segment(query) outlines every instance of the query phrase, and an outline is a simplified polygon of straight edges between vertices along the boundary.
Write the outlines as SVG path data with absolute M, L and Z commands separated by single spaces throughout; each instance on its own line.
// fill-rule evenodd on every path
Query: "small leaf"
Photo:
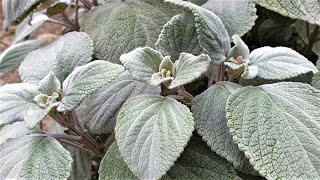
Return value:
M 248 59 L 249 57 L 250 52 L 248 47 L 238 35 L 233 35 L 235 36 L 232 36 L 233 43 L 236 45 L 230 49 L 228 53 L 228 58 L 234 57 L 232 58 L 236 59 L 240 56 L 244 59 Z
M 257 76 L 261 78 L 272 80 L 281 80 L 299 76 L 299 75 L 311 72 L 315 73 L 318 72 L 317 68 L 306 58 L 295 51 L 289 48 L 283 47 L 274 47 L 276 48 L 268 47 L 264 47 L 253 50 L 249 57 L 250 63 L 249 61 L 249 66 L 258 66 L 258 72 Z
M 63 83 L 63 91 L 65 96 L 62 100 L 60 105 L 58 106 L 57 110 L 61 112 L 74 110 L 75 108 L 79 106 L 83 99 L 90 94 L 97 90 L 103 86 L 108 84 L 118 77 L 120 73 L 124 71 L 124 67 L 123 66 L 100 60 L 96 60 L 83 66 L 77 67 L 66 79 Z
M 264 85 L 257 87 L 250 86 L 239 89 L 229 97 L 226 109 L 227 113 L 228 126 L 235 142 L 239 145 L 240 150 L 244 151 L 250 162 L 259 173 L 268 179 L 318 179 L 320 176 L 320 142 L 319 138 L 320 130 L 320 125 L 319 121 L 320 115 L 320 110 L 319 106 L 320 98 L 320 91 L 315 89 L 307 84 L 287 82 Z
M 195 20 L 195 25 L 197 30 L 198 38 L 200 45 L 203 49 L 204 53 L 209 55 L 213 64 L 221 64 L 226 58 L 228 52 L 230 48 L 230 43 L 229 36 L 220 18 L 210 11 L 200 7 L 192 3 L 180 0 L 165 0 L 165 1 L 177 6 L 183 8 L 187 13 L 191 11 L 194 16 Z
M 63 13 L 70 3 L 71 3 L 70 0 L 56 0 L 53 4 L 49 5 L 51 6 L 47 8 L 47 12 L 49 15 L 53 15 L 61 13 Z
M 17 121 L 22 121 L 26 115 L 26 114 L 28 110 L 31 106 L 35 105 L 34 98 L 34 97 L 40 93 L 37 90 L 37 86 L 36 86 L 29 84 L 23 83 L 19 83 L 17 84 L 7 84 L 1 87 L 0 88 L 0 126 L 5 125 L 3 124 L 13 123 Z
M 15 31 L 15 38 L 13 43 L 15 43 L 19 42 L 23 40 L 28 36 L 34 31 L 38 28 L 45 22 L 50 18 L 46 15 L 41 13 L 33 13 L 21 22 L 17 27 Z
M 171 84 L 170 82 L 169 89 L 173 89 L 175 88 L 191 82 L 197 79 L 203 74 L 206 72 L 210 64 L 210 58 L 208 55 L 202 54 L 198 56 L 194 56 L 191 54 L 185 53 L 181 53 L 178 60 L 175 63 L 176 71 L 174 80 L 172 80 Z
M 140 81 L 135 80 L 129 72 L 125 71 L 119 77 L 114 80 L 109 84 L 100 89 L 96 92 L 89 96 L 85 99 L 77 110 L 78 117 L 81 124 L 88 128 L 92 133 L 99 134 L 103 133 L 114 132 L 114 128 L 116 123 L 116 117 L 120 108 L 126 100 L 141 94 L 152 94 L 159 95 L 161 91 L 159 87 L 152 86 Z
M 60 81 L 63 82 L 68 75 L 72 72 L 75 67 L 83 65 L 88 63 L 91 61 L 93 52 L 92 41 L 86 33 L 82 32 L 71 32 L 62 36 L 52 43 L 45 47 L 34 51 L 29 54 L 21 64 L 20 68 L 20 72 L 21 79 L 25 82 L 34 84 L 38 84 L 48 73 L 48 72 L 53 71 Z
M 38 91 L 42 93 L 47 95 L 51 95 L 55 92 L 60 92 L 61 84 L 57 77 L 55 76 L 53 72 L 49 72 L 49 74 L 42 79 L 39 83 L 39 86 Z
M 121 62 L 125 67 L 127 69 L 131 72 L 134 77 L 140 80 L 146 81 L 151 84 L 151 76 L 155 73 L 159 72 L 159 67 L 161 62 L 164 57 L 161 54 L 161 53 L 148 47 L 143 47 L 145 48 L 138 48 L 126 54 L 121 55 L 120 60 Z
M 234 143 L 228 127 L 227 128 L 226 112 L 225 110 L 228 96 L 243 86 L 234 83 L 226 82 L 221 82 L 212 86 L 201 94 L 197 96 L 192 102 L 192 110 L 194 117 L 197 131 L 207 143 L 211 148 L 215 152 L 219 155 L 225 158 L 230 162 L 231 162 L 236 169 L 243 172 L 257 174 L 252 167 L 249 162 L 244 153 L 238 149 L 238 145 Z
M 315 0 L 304 1 L 300 0 L 293 1 L 289 0 L 276 1 L 274 0 L 253 0 L 254 2 L 263 7 L 281 14 L 281 15 L 289 17 L 295 19 L 300 19 L 308 22 L 312 24 L 315 24 L 320 25 L 320 19 L 319 15 L 320 9 L 320 5 L 319 1 Z
M 69 177 L 71 168 L 72 159 L 69 152 L 62 147 L 54 138 L 41 136 L 42 135 L 27 135 L 12 139 L 0 145 L 0 179 L 64 179 Z
M 30 52 L 36 49 L 40 46 L 46 42 L 47 41 L 39 40 L 31 40 L 15 44 L 6 49 L 5 51 L 1 53 L 0 58 L 0 76 L 5 73 L 13 69 L 19 65 Z
M 16 122 L 11 124 L 7 124 L 0 127 L 0 145 L 7 141 L 9 139 L 15 138 L 18 137 L 25 135 L 31 134 L 36 132 L 36 129 L 31 130 L 26 127 L 26 123 L 23 121 L 19 121 L 21 122 Z
M 192 115 L 189 109 L 184 105 L 171 98 L 153 95 L 141 95 L 130 99 L 123 105 L 117 117 L 117 122 L 115 130 L 116 138 L 121 154 L 131 170 L 139 179 L 158 179 L 166 173 L 174 163 L 180 155 L 190 138 L 194 129 L 194 124 Z
M 168 23 L 164 25 L 163 29 L 155 45 L 160 52 L 164 55 L 168 56 L 170 55 L 173 61 L 177 60 L 181 52 L 189 53 L 195 55 L 201 55 L 202 49 L 199 44 L 198 37 L 196 30 L 195 24 L 195 20 L 192 14 L 188 13 L 182 13 L 184 14 L 179 14 L 173 17 Z
M 207 2 L 202 5 L 202 7 L 207 9 L 213 12 L 220 18 L 224 25 L 230 37 L 230 40 L 233 35 L 237 35 L 242 36 L 250 30 L 251 30 L 254 25 L 255 25 L 255 21 L 257 18 L 255 4 L 250 0 L 230 0 L 226 1 L 218 0 L 208 0 Z
M 27 16 L 41 3 L 46 0 L 3 0 L 2 2 L 3 14 L 5 19 L 11 24 L 16 24 L 20 22 Z
M 34 105 L 29 108 L 25 117 L 26 127 L 29 129 L 34 129 L 41 121 L 52 109 L 57 107 L 58 106 L 60 102 L 56 102 L 51 104 L 50 104 L 45 107 L 45 108 Z

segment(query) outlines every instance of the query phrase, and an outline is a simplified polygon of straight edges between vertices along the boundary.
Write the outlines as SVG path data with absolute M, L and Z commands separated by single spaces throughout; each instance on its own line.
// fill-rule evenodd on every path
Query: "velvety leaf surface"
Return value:
M 268 179 L 318 179 L 320 176 L 320 123 L 319 125 L 320 111 L 319 105 L 320 99 L 320 91 L 315 89 L 307 84 L 287 82 L 264 85 L 257 87 L 250 86 L 239 89 L 229 97 L 226 109 L 227 113 L 228 126 L 232 135 L 234 140 L 249 159 L 251 163 L 260 174 Z
M 26 123 L 23 121 L 19 121 L 21 122 L 16 122 L 11 124 L 7 124 L 0 127 L 0 145 L 6 141 L 7 140 L 13 138 L 19 137 L 21 136 L 30 134 L 36 132 L 36 129 L 30 130 L 26 127 Z
M 61 86 L 61 84 L 57 77 L 55 76 L 53 72 L 49 72 L 49 74 L 44 77 L 39 83 L 39 86 L 38 91 L 42 93 L 50 96 L 55 92 L 60 92 Z
M 17 83 L 19 84 L 7 84 L 1 87 L 0 88 L 0 126 L 18 121 L 22 121 L 26 115 L 27 112 L 29 108 L 33 105 L 35 105 L 34 98 L 39 93 L 37 90 L 37 86 L 35 86 L 31 84 L 21 83 Z
M 72 159 L 69 152 L 62 147 L 54 138 L 49 137 L 45 137 L 38 135 L 27 135 L 12 139 L 0 145 L 0 179 L 49 179 L 58 180 L 67 178 L 70 174 Z
M 257 174 L 254 170 L 245 156 L 243 152 L 238 149 L 238 145 L 234 143 L 228 127 L 227 128 L 226 112 L 225 110 L 228 97 L 238 89 L 243 86 L 233 83 L 229 82 L 219 82 L 208 89 L 194 99 L 192 103 L 192 110 L 194 117 L 197 131 L 207 143 L 211 148 L 215 152 L 219 155 L 225 158 L 230 162 L 231 162 L 236 169 L 243 172 Z
M 194 16 L 195 20 L 195 25 L 197 30 L 198 38 L 200 45 L 203 49 L 204 53 L 209 55 L 213 64 L 218 64 L 222 63 L 225 59 L 230 48 L 230 43 L 229 36 L 220 18 L 210 11 L 206 9 L 200 7 L 192 3 L 180 0 L 166 0 L 165 2 L 175 5 L 185 10 L 186 14 L 191 12 Z
M 320 73 L 318 72 L 315 74 L 314 75 L 312 79 L 312 83 L 311 81 L 312 86 L 316 88 L 316 89 L 320 89 Z M 319 71 L 320 68 L 320 62 L 318 59 L 316 66 Z
M 28 110 L 26 116 L 24 117 L 25 119 L 26 124 L 27 128 L 32 129 L 34 129 L 41 121 L 50 111 L 52 109 L 58 106 L 59 104 L 59 102 L 57 102 L 52 104 L 51 104 L 44 108 L 36 105 L 32 105 Z
M 96 8 L 83 20 L 81 27 L 84 32 L 88 33 L 93 40 L 94 44 L 94 54 L 96 58 L 106 60 L 111 62 L 120 63 L 119 58 L 122 54 L 127 53 L 138 47 L 148 46 L 154 48 L 154 45 L 158 38 L 164 24 L 168 22 L 172 16 L 176 15 L 177 11 L 170 6 L 164 5 L 163 1 L 128 0 L 128 1 L 115 0 L 115 1 L 108 2 L 103 5 Z
M 287 0 L 281 0 L 283 1 L 275 0 L 252 0 L 259 5 L 268 9 L 276 12 L 279 13 L 284 16 L 287 16 L 294 19 L 300 19 L 308 22 L 312 24 L 315 24 L 320 25 L 320 15 L 319 17 L 320 9 L 320 4 L 318 0 L 307 0 L 309 1 L 301 0 L 293 0 L 295 1 Z
M 207 9 L 213 12 L 220 18 L 224 25 L 230 37 L 230 40 L 233 35 L 237 35 L 242 36 L 250 30 L 255 25 L 255 21 L 257 18 L 255 4 L 250 0 L 229 0 L 225 1 L 221 0 L 208 0 L 207 2 L 202 5 L 202 7 Z
M 117 122 L 115 130 L 117 144 L 125 162 L 134 174 L 141 179 L 158 179 L 166 173 L 178 158 L 192 135 L 192 131 L 194 130 L 194 124 L 192 114 L 188 108 L 174 99 L 155 95 L 140 95 L 129 100 L 123 105 L 117 117 Z
M 24 42 L 15 44 L 6 49 L 5 51 L 0 54 L 0 76 L 5 73 L 13 69 L 19 65 L 30 52 L 36 49 L 40 46 L 46 42 L 42 40 L 30 40 Z
M 70 32 L 60 37 L 55 41 L 47 46 L 34 51 L 29 54 L 21 64 L 20 69 L 20 75 L 22 80 L 29 83 L 38 84 L 40 80 L 46 76 L 52 70 L 62 83 L 68 75 L 72 72 L 75 67 L 83 65 L 88 63 L 91 61 L 93 52 L 92 41 L 86 33 L 82 32 Z
M 131 98 L 141 94 L 151 94 L 160 95 L 160 88 L 146 84 L 146 83 L 135 80 L 129 72 L 125 71 L 117 78 L 109 84 L 105 86 L 85 99 L 77 110 L 77 112 L 80 122 L 89 129 L 92 133 L 99 134 L 103 133 L 114 132 L 114 128 L 116 123 L 116 117 L 119 110 L 125 101 Z
M 46 1 L 44 0 L 2 0 L 2 5 L 4 18 L 11 24 L 20 22 L 21 21 L 35 9 L 41 2 Z
M 120 65 L 111 63 L 106 61 L 97 60 L 82 66 L 76 67 L 74 71 L 69 75 L 63 83 L 63 91 L 65 95 L 57 109 L 60 112 L 73 110 L 80 105 L 80 104 L 85 97 L 107 84 L 112 82 L 116 78 L 124 71 L 124 67 Z
M 202 49 L 199 44 L 197 32 L 196 33 L 195 21 L 193 15 L 189 13 L 182 13 L 184 14 L 179 14 L 173 17 L 168 23 L 164 25 L 163 29 L 156 43 L 157 48 L 163 55 L 167 56 L 171 56 L 171 59 L 173 62 L 178 59 L 179 55 L 183 52 L 188 53 L 195 55 L 200 55 Z
M 258 72 L 257 76 L 266 79 L 272 80 L 279 79 L 279 80 L 291 78 L 296 77 L 299 75 L 311 72 L 315 73 L 318 72 L 317 68 L 307 59 L 301 55 L 297 52 L 289 48 L 283 47 L 274 47 L 276 48 L 268 47 L 264 47 L 253 50 L 249 57 L 250 63 L 249 61 L 249 66 L 258 66 Z

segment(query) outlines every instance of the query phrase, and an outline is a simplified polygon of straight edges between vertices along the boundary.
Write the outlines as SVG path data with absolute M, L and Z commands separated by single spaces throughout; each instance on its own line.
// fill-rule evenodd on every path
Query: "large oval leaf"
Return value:
M 123 66 L 105 61 L 98 60 L 87 64 L 83 66 L 77 67 L 75 69 L 67 78 L 63 83 L 63 92 L 65 96 L 56 110 L 63 112 L 64 111 L 69 111 L 73 110 L 80 105 L 80 104 L 85 97 L 97 90 L 103 86 L 111 82 L 116 78 L 125 70 Z
M 63 82 L 67 76 L 71 73 L 76 66 L 84 65 L 91 61 L 93 52 L 93 42 L 86 33 L 82 32 L 71 32 L 62 36 L 54 42 L 43 48 L 41 48 L 30 53 L 21 64 L 20 69 L 20 75 L 22 80 L 29 83 L 38 84 L 40 80 L 44 78 L 50 71 L 53 71 L 60 81 Z
M 163 1 L 146 1 L 142 0 L 126 1 L 115 0 L 94 9 L 83 21 L 82 30 L 89 34 L 93 40 L 95 49 L 95 58 L 102 59 L 112 62 L 119 63 L 119 59 L 120 55 L 131 51 L 138 47 L 143 47 L 145 46 L 154 47 L 154 43 L 156 42 L 164 24 L 169 21 L 172 16 L 176 14 L 177 11 L 172 9 L 170 6 L 164 5 Z
M 257 18 L 255 4 L 251 1 L 253 0 L 230 0 L 226 1 L 218 0 L 209 0 L 201 6 L 215 13 L 222 21 L 230 37 L 230 40 L 233 35 L 237 35 L 242 36 L 250 30 L 255 25 L 255 21 Z
M 221 82 L 214 85 L 204 92 L 195 98 L 192 102 L 192 110 L 194 117 L 197 131 L 207 143 L 213 151 L 225 158 L 230 162 L 231 162 L 236 169 L 248 173 L 256 173 L 246 157 L 243 152 L 238 149 L 238 145 L 234 143 L 228 127 L 227 128 L 226 112 L 225 110 L 228 96 L 243 86 L 234 83 L 226 82 Z
M 319 179 L 320 175 L 320 103 L 320 91 L 313 88 L 309 85 L 300 83 L 283 82 L 274 84 L 264 85 L 257 87 L 250 86 L 239 89 L 229 97 L 226 109 L 227 111 L 228 126 L 235 142 L 239 145 L 240 150 L 244 151 L 253 166 L 262 175 L 269 179 Z
M 64 179 L 69 177 L 71 168 L 72 159 L 69 152 L 62 147 L 54 138 L 37 135 L 27 135 L 12 139 L 0 145 L 0 179 Z
M 15 44 L 6 49 L 5 51 L 1 53 L 0 58 L 0 76 L 5 73 L 13 69 L 19 65 L 30 52 L 36 49 L 40 46 L 46 42 L 47 41 L 39 40 L 31 40 Z
M 36 86 L 29 84 L 23 83 L 19 83 L 17 84 L 7 84 L 1 87 L 0 90 L 0 127 L 4 124 L 12 123 L 18 121 L 22 121 L 26 115 L 26 114 L 28 110 L 31 106 L 36 105 L 36 102 L 33 100 L 35 96 L 39 94 L 37 90 L 37 86 Z
M 307 59 L 301 55 L 297 52 L 289 48 L 283 47 L 274 47 L 276 48 L 268 47 L 264 47 L 253 50 L 249 57 L 250 63 L 249 61 L 249 66 L 258 66 L 258 72 L 257 76 L 264 79 L 271 80 L 280 80 L 292 78 L 310 72 L 316 73 L 319 70 Z
M 140 95 L 129 100 L 123 105 L 117 117 L 117 122 L 115 130 L 117 143 L 118 143 L 120 151 L 125 161 L 134 174 L 141 179 L 158 179 L 166 173 L 174 163 L 180 155 L 190 138 L 194 129 L 194 124 L 192 115 L 189 109 L 184 105 L 171 98 L 153 95 Z
M 5 142 L 6 142 L 6 140 L 18 137 L 25 135 L 27 135 L 36 132 L 36 130 L 35 129 L 31 130 L 26 127 L 26 123 L 23 121 L 19 121 L 21 122 L 16 122 L 11 124 L 7 124 L 0 127 L 0 145 Z
M 178 0 L 167 0 L 164 2 L 168 2 L 179 7 L 184 9 L 188 13 L 192 12 L 195 19 L 195 26 L 197 30 L 198 37 L 200 45 L 203 49 L 204 53 L 208 54 L 214 64 L 219 64 L 223 62 L 226 58 L 228 52 L 230 48 L 230 43 L 229 36 L 222 22 L 219 17 L 212 12 L 208 10 L 186 1 Z
M 143 82 L 137 81 L 133 77 L 129 72 L 126 71 L 123 73 L 111 83 L 105 86 L 96 92 L 85 99 L 77 110 L 77 114 L 80 114 L 79 118 L 80 122 L 89 129 L 92 133 L 99 134 L 103 133 L 114 132 L 114 128 L 116 123 L 116 118 L 118 111 L 122 105 L 127 100 L 138 95 L 143 94 L 152 94 L 159 95 L 161 91 L 159 87 L 149 85 Z

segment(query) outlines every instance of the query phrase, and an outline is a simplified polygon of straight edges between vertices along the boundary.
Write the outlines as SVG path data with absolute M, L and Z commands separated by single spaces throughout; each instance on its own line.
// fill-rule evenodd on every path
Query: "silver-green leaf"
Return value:
M 87 64 L 91 61 L 93 52 L 93 42 L 86 33 L 82 32 L 71 32 L 62 36 L 52 43 L 45 47 L 34 51 L 29 54 L 21 64 L 20 69 L 20 75 L 23 82 L 38 84 L 40 80 L 44 78 L 48 73 L 48 72 L 53 71 L 60 81 L 63 82 L 68 75 L 72 72 L 75 67 Z
M 36 129 L 31 130 L 26 127 L 26 125 L 25 121 L 19 121 L 21 122 L 16 122 L 11 124 L 7 124 L 0 127 L 0 145 L 5 142 L 9 139 L 15 138 L 18 137 L 25 135 L 31 134 L 36 132 Z
M 317 89 L 320 89 L 320 74 L 318 71 L 312 78 L 311 85 Z M 318 59 L 316 66 L 319 71 L 320 68 L 320 62 Z
M 34 105 L 35 105 L 34 97 L 40 93 L 37 90 L 37 86 L 31 84 L 23 83 L 19 83 L 17 84 L 7 84 L 1 87 L 0 88 L 0 126 L 5 125 L 3 124 L 13 123 L 17 121 L 23 121 L 29 108 Z
M 5 51 L 1 53 L 0 58 L 0 76 L 5 73 L 13 69 L 19 65 L 30 52 L 36 49 L 40 46 L 46 42 L 47 41 L 39 40 L 30 40 L 28 41 L 27 41 L 15 44 L 6 49 Z
M 158 179 L 165 174 L 179 157 L 190 138 L 194 129 L 194 124 L 192 114 L 188 108 L 174 99 L 155 95 L 141 95 L 130 99 L 123 105 L 117 117 L 117 121 L 115 131 L 117 144 L 118 144 L 120 152 L 131 171 L 140 179 Z
M 62 147 L 54 138 L 49 137 L 45 137 L 41 135 L 26 135 L 8 141 L 0 145 L 0 179 L 47 179 L 58 180 L 67 178 L 70 174 L 72 159 L 69 152 Z
M 315 89 L 307 84 L 288 82 L 282 82 L 280 83 L 270 84 L 257 87 L 250 86 L 239 89 L 229 97 L 226 109 L 227 113 L 228 126 L 232 135 L 234 140 L 249 159 L 251 163 L 260 174 L 268 179 L 318 179 L 320 176 L 320 125 L 319 121 L 320 117 L 320 91 Z
M 74 71 L 69 75 L 63 83 L 63 92 L 65 96 L 56 110 L 63 112 L 64 111 L 69 111 L 73 110 L 80 105 L 80 104 L 85 97 L 97 90 L 103 86 L 108 84 L 112 82 L 116 78 L 125 70 L 123 66 L 105 61 L 99 60 L 87 64 L 83 66 L 76 67 Z
M 42 93 L 47 95 L 51 95 L 55 92 L 56 93 L 60 92 L 61 86 L 61 84 L 58 78 L 55 76 L 53 72 L 49 72 L 49 74 L 44 77 L 39 83 L 38 91 Z
M 86 98 L 77 110 L 78 117 L 79 121 L 93 133 L 98 134 L 112 132 L 114 132 L 114 128 L 116 123 L 116 117 L 118 112 L 120 108 L 127 99 L 134 97 L 141 94 L 152 94 L 159 95 L 161 91 L 159 87 L 152 86 L 140 81 L 135 80 L 129 72 L 125 71 L 117 78 L 112 82 Z
M 59 102 L 54 103 L 48 105 L 48 106 L 44 108 L 45 107 L 39 107 L 38 105 L 34 105 L 29 108 L 25 117 L 26 127 L 29 129 L 34 129 L 41 121 L 52 109 L 57 107 L 59 104 Z

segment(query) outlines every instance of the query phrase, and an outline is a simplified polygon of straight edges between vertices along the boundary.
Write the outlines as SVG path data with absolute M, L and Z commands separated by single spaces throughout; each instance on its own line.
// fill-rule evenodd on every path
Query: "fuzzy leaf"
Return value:
M 165 180 L 169 180 L 173 179 L 177 180 L 194 179 L 200 180 L 203 179 L 226 180 L 236 179 L 240 180 L 232 166 L 228 162 L 211 151 L 200 139 L 192 138 L 188 145 L 177 161 L 171 169 L 160 179 Z M 114 143 L 110 148 L 101 163 L 99 171 L 100 176 L 100 180 L 107 179 L 137 179 L 127 166 L 120 154 L 117 144 Z
M 168 56 L 170 55 L 173 61 L 177 60 L 181 52 L 189 53 L 195 55 L 201 55 L 202 49 L 199 44 L 198 37 L 195 26 L 195 21 L 193 15 L 189 13 L 183 13 L 185 14 L 180 14 L 173 17 L 168 23 L 164 25 L 163 29 L 156 43 L 157 48 L 163 55 Z
M 188 12 L 192 11 L 195 19 L 195 24 L 197 31 L 199 41 L 200 45 L 203 49 L 204 53 L 209 55 L 213 64 L 219 64 L 223 62 L 226 58 L 228 52 L 230 48 L 230 43 L 229 36 L 220 18 L 210 11 L 206 9 L 200 7 L 194 4 L 180 0 L 165 0 L 165 1 L 182 8 L 188 13 Z
M 22 121 L 26 115 L 27 112 L 29 108 L 33 105 L 35 105 L 34 98 L 39 93 L 37 90 L 37 86 L 36 86 L 29 84 L 23 83 L 20 83 L 16 84 L 7 84 L 1 87 L 0 88 L 0 126 L 5 125 L 3 124 L 13 123 L 17 121 Z
M 11 24 L 18 23 L 20 22 L 27 16 L 41 3 L 46 0 L 2 0 L 2 5 L 4 18 Z
M 116 78 L 120 75 L 120 73 L 124 71 L 124 67 L 123 66 L 100 60 L 96 60 L 83 66 L 77 67 L 75 69 L 66 79 L 63 83 L 63 91 L 65 95 L 57 109 L 60 112 L 73 110 L 80 105 L 80 104 L 85 97 L 97 90 L 103 86 L 108 84 L 112 82 Z
M 39 83 L 39 86 L 38 91 L 44 94 L 52 96 L 51 95 L 55 92 L 60 92 L 61 84 L 57 77 L 55 76 L 53 72 L 49 72 L 49 74 L 44 77 Z
M 312 78 L 312 80 L 311 85 L 317 89 L 320 89 L 320 72 L 317 72 Z M 320 68 L 320 62 L 318 59 L 316 66 L 319 71 Z
M 116 117 L 121 106 L 126 100 L 141 94 L 151 94 L 160 95 L 160 88 L 158 87 L 152 86 L 142 82 L 135 80 L 129 72 L 126 71 L 111 83 L 105 86 L 85 99 L 77 110 L 79 117 L 80 122 L 90 130 L 90 132 L 97 134 L 112 132 L 114 132 L 114 128 L 116 123 Z
M 60 81 L 63 82 L 67 76 L 71 73 L 76 66 L 80 66 L 89 63 L 92 58 L 91 56 L 93 53 L 92 41 L 86 33 L 80 32 L 71 32 L 62 36 L 54 42 L 43 48 L 41 48 L 30 53 L 21 64 L 20 69 L 20 75 L 22 80 L 29 83 L 36 84 L 48 74 L 48 72 L 53 71 Z
M 176 70 L 175 74 L 175 78 L 172 81 L 169 86 L 169 89 L 173 89 L 180 86 L 190 83 L 195 80 L 199 78 L 200 76 L 206 72 L 210 64 L 210 58 L 208 55 L 202 54 L 198 56 L 194 56 L 194 55 L 186 53 L 181 53 L 178 60 L 175 63 Z
M 226 109 L 227 113 L 228 126 L 235 142 L 239 145 L 240 150 L 244 151 L 250 162 L 259 173 L 268 179 L 318 179 L 320 176 L 320 125 L 319 121 L 320 115 L 320 110 L 319 106 L 320 98 L 320 91 L 315 89 L 307 84 L 287 82 L 283 82 L 274 84 L 264 85 L 257 87 L 250 86 L 239 89 L 229 97 Z
M 233 35 L 235 36 L 232 36 L 233 43 L 236 45 L 230 49 L 228 53 L 228 58 L 233 57 L 235 59 L 237 59 L 237 57 L 242 56 L 243 59 L 248 59 L 249 57 L 250 52 L 248 47 L 238 35 Z
M 317 68 L 309 61 L 305 57 L 301 55 L 297 52 L 289 48 L 283 47 L 274 47 L 276 48 L 268 47 L 264 47 L 253 50 L 249 57 L 250 63 L 249 61 L 249 66 L 258 66 L 258 77 L 270 80 L 281 80 L 296 77 L 303 74 L 310 72 L 314 73 L 318 72 Z
M 15 44 L 6 49 L 5 51 L 1 53 L 0 58 L 0 76 L 5 73 L 13 69 L 19 65 L 30 52 L 36 49 L 40 46 L 46 42 L 47 41 L 39 40 L 31 40 Z
M 125 67 L 127 69 L 131 72 L 134 77 L 140 80 L 146 81 L 151 84 L 151 76 L 155 73 L 159 72 L 159 67 L 162 60 L 164 58 L 159 51 L 153 50 L 154 49 L 147 47 L 143 47 L 145 48 L 138 48 L 126 54 L 121 55 L 120 60 L 121 62 Z
M 0 179 L 63 179 L 67 178 L 70 174 L 72 159 L 69 152 L 62 147 L 54 138 L 37 135 L 27 135 L 12 139 L 0 145 Z
M 23 40 L 28 36 L 34 31 L 38 28 L 45 22 L 50 18 L 46 15 L 41 13 L 35 13 L 33 14 L 32 14 L 22 21 L 17 27 L 15 31 L 15 38 L 13 43 L 15 43 L 19 42 Z
M 280 1 L 276 0 L 253 0 L 254 2 L 263 7 L 281 14 L 281 15 L 289 17 L 295 19 L 300 19 L 308 22 L 312 24 L 315 24 L 320 25 L 320 19 L 319 15 L 320 11 L 320 4 L 318 0 L 307 0 L 309 1 L 301 0 L 297 0 L 293 1 L 289 0 L 284 0 Z
M 158 38 L 164 24 L 168 22 L 172 16 L 176 15 L 177 11 L 170 6 L 164 5 L 163 0 L 157 1 L 136 0 L 134 1 L 113 1 L 98 7 L 86 16 L 81 26 L 82 30 L 90 35 L 94 42 L 95 54 L 94 54 L 96 58 L 105 60 L 116 63 L 120 63 L 119 58 L 121 55 L 129 52 L 139 47 L 149 46 L 154 49 L 154 45 Z
M 134 174 L 141 179 L 158 179 L 166 173 L 174 163 L 180 155 L 190 138 L 194 129 L 194 124 L 192 115 L 190 111 L 186 106 L 171 98 L 153 95 L 140 95 L 129 100 L 123 105 L 117 117 L 117 122 L 115 130 L 116 138 L 119 149 L 125 161 Z
M 250 30 L 251 30 L 254 25 L 255 25 L 255 21 L 257 18 L 255 4 L 250 0 L 230 0 L 226 1 L 218 0 L 208 0 L 207 2 L 202 5 L 202 7 L 207 9 L 213 12 L 220 18 L 224 25 L 230 37 L 230 40 L 233 35 L 237 35 L 242 36 Z
M 37 131 L 35 129 L 31 130 L 26 127 L 26 123 L 23 121 L 19 121 L 21 122 L 16 122 L 11 124 L 7 124 L 0 127 L 0 145 L 7 141 L 9 139 L 19 137 L 25 135 L 31 134 Z
M 29 108 L 25 117 L 26 127 L 30 129 L 34 129 L 41 121 L 50 111 L 51 109 L 56 108 L 59 104 L 59 102 L 57 102 L 52 104 L 51 104 L 44 108 L 40 107 L 36 105 L 34 105 Z
M 225 110 L 228 97 L 238 89 L 243 86 L 233 83 L 227 82 L 221 82 L 212 86 L 207 90 L 195 98 L 192 103 L 192 110 L 194 117 L 197 131 L 207 143 L 211 147 L 212 151 L 225 158 L 230 162 L 231 162 L 236 169 L 243 172 L 256 174 L 256 173 L 243 152 L 238 149 L 238 145 L 234 143 L 228 127 L 227 128 L 226 112 Z

